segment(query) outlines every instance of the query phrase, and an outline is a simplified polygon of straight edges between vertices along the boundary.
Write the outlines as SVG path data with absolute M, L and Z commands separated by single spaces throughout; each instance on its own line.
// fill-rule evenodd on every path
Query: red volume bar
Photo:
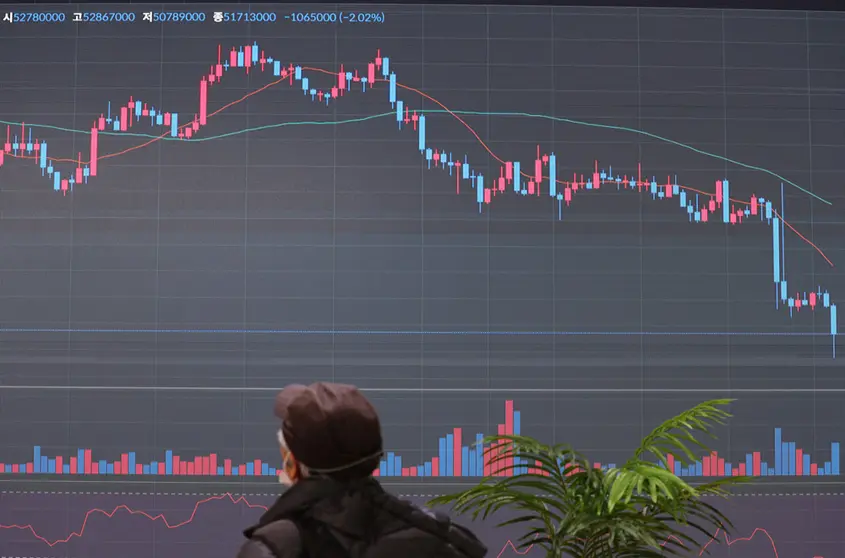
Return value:
M 388 451 L 386 457 L 375 472 L 375 476 L 386 476 L 419 477 L 423 476 L 452 477 L 512 476 L 516 472 L 522 471 L 523 467 L 513 468 L 515 464 L 507 460 L 495 461 L 496 447 L 487 451 L 482 446 L 483 434 L 477 433 L 472 445 L 464 445 L 462 428 L 455 428 L 452 433 L 440 438 L 438 446 L 438 455 L 420 465 L 403 466 L 402 457 Z M 519 435 L 521 430 L 521 419 L 519 411 L 515 411 L 513 401 L 509 400 L 505 402 L 505 422 L 497 426 L 497 433 L 501 435 Z M 528 472 L 528 463 L 523 470 Z
M 50 457 L 42 455 L 41 446 L 35 446 L 32 461 L 21 463 L 0 463 L 0 473 L 32 475 L 123 475 L 230 476 L 277 476 L 277 469 L 259 459 L 244 463 L 233 463 L 231 459 L 220 459 L 216 453 L 186 459 L 170 450 L 164 451 L 164 460 L 138 464 L 135 452 L 122 453 L 118 461 L 94 460 L 91 449 L 79 449 L 76 455 L 66 458 L 62 456 Z M 373 474 L 382 477 L 470 477 L 503 476 L 537 472 L 537 464 L 513 462 L 512 458 L 497 461 L 498 447 L 482 446 L 483 434 L 477 432 L 469 443 L 461 428 L 454 428 L 452 432 L 439 439 L 437 455 L 424 462 L 412 465 L 404 464 L 402 457 L 389 450 Z M 774 428 L 773 464 L 763 460 L 761 452 L 757 451 L 746 454 L 744 462 L 731 463 L 715 451 L 684 467 L 672 455 L 668 456 L 669 469 L 679 476 L 687 477 L 766 476 L 840 476 L 840 442 L 830 443 L 830 460 L 822 462 L 814 461 L 809 453 L 792 442 L 783 442 L 781 428 Z M 509 400 L 505 402 L 505 421 L 496 427 L 499 435 L 519 435 L 521 431 L 521 414 L 514 410 L 514 402 Z M 595 461 L 591 467 L 606 469 L 616 467 L 614 463 L 603 464 Z
M 30 474 L 83 475 L 167 475 L 190 476 L 270 476 L 277 475 L 276 469 L 258 459 L 247 463 L 234 464 L 230 459 L 219 459 L 217 453 L 201 456 L 196 456 L 188 460 L 184 459 L 170 450 L 166 450 L 163 461 L 152 461 L 148 463 L 137 463 L 135 452 L 122 453 L 118 461 L 93 460 L 91 449 L 79 449 L 76 456 L 68 457 L 58 456 L 51 458 L 41 454 L 41 447 L 35 445 L 32 462 L 18 464 L 0 463 L 0 471 L 7 473 Z

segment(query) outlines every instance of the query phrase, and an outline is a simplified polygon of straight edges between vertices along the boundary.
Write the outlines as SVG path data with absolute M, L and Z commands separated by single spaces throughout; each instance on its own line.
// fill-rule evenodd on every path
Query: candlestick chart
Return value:
M 822 308 L 827 311 L 834 358 L 838 331 L 837 307 L 828 290 L 818 286 L 793 293 L 786 277 L 784 238 L 788 231 L 813 248 L 829 265 L 834 265 L 821 249 L 784 219 L 782 206 L 767 197 L 752 195 L 747 199 L 731 198 L 728 178 L 715 180 L 712 192 L 680 184 L 670 176 L 659 182 L 656 176 L 645 177 L 639 162 L 635 174 L 614 174 L 611 166 L 600 169 L 598 160 L 586 174 L 575 172 L 570 179 L 558 179 L 559 170 L 555 153 L 542 153 L 539 145 L 534 161 L 523 166 L 520 161 L 506 161 L 493 152 L 474 129 L 457 113 L 426 93 L 401 83 L 390 65 L 390 58 L 378 51 L 362 70 L 330 70 L 282 62 L 267 53 L 255 42 L 227 49 L 228 55 L 224 60 L 222 47 L 218 45 L 216 61 L 209 72 L 201 77 L 198 87 L 199 106 L 185 124 L 180 124 L 179 113 L 156 107 L 140 99 L 131 98 L 125 103 L 108 104 L 108 109 L 95 118 L 90 128 L 87 160 L 48 156 L 48 143 L 33 135 L 33 127 L 22 123 L 6 124 L 6 139 L 0 159 L 1 167 L 6 157 L 32 161 L 55 190 L 64 195 L 97 176 L 100 159 L 113 158 L 151 145 L 164 138 L 190 140 L 207 124 L 209 118 L 270 87 L 283 84 L 299 89 L 312 102 L 328 106 L 355 90 L 361 93 L 372 91 L 380 83 L 385 84 L 390 111 L 373 116 L 394 116 L 399 130 L 410 127 L 417 138 L 417 148 L 427 168 L 444 171 L 454 178 L 455 195 L 460 195 L 462 182 L 468 184 L 476 200 L 479 213 L 497 197 L 509 192 L 519 196 L 548 196 L 556 206 L 557 218 L 563 219 L 563 206 L 569 207 L 578 192 L 598 191 L 607 186 L 644 193 L 654 200 L 675 200 L 691 224 L 707 224 L 715 217 L 717 223 L 732 226 L 755 220 L 771 227 L 771 263 L 775 303 L 792 317 L 804 308 L 806 312 Z M 427 115 L 398 97 L 399 88 L 441 106 L 440 111 L 458 120 L 500 166 L 496 177 L 486 179 L 468 160 L 442 148 L 432 147 L 427 139 Z M 224 74 L 236 69 L 270 74 L 273 81 L 214 111 L 209 112 L 209 93 L 213 85 L 223 82 Z M 114 132 L 125 132 L 143 125 L 170 130 L 127 149 L 100 155 L 101 133 L 108 128 Z M 330 84 L 318 89 L 309 74 L 330 76 Z M 65 175 L 55 165 L 76 163 Z M 572 124 L 590 124 L 569 119 Z M 791 186 L 806 192 L 803 188 L 790 182 Z M 824 199 L 807 191 L 826 204 Z
M 522 434 L 581 448 L 596 468 L 616 468 L 652 426 L 704 399 L 731 397 L 733 418 L 692 461 L 669 457 L 668 469 L 693 483 L 734 475 L 755 477 L 755 492 L 726 503 L 738 529 L 717 534 L 689 554 L 810 558 L 842 555 L 840 446 L 845 428 L 840 321 L 843 245 L 841 48 L 845 19 L 836 14 L 544 7 L 400 6 L 344 12 L 283 5 L 212 9 L 183 7 L 148 12 L 128 6 L 34 10 L 0 7 L 0 437 L 0 545 L 3 556 L 98 556 L 109 543 L 135 541 L 125 556 L 235 555 L 240 530 L 273 502 L 279 463 L 271 398 L 282 385 L 326 380 L 358 384 L 382 416 L 386 452 L 374 474 L 384 485 L 416 501 L 488 477 L 535 472 L 535 463 L 500 471 L 479 442 L 490 434 Z M 539 555 L 512 545 L 520 533 L 477 525 L 496 558 Z M 233 537 L 222 544 L 209 534 L 234 524 Z

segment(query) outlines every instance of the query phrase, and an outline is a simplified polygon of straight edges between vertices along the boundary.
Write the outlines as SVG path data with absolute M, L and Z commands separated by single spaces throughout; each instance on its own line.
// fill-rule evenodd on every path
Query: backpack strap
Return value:
M 363 527 L 362 531 L 353 536 L 312 516 L 309 510 L 288 519 L 297 526 L 305 558 L 362 558 L 383 534 L 381 527 L 380 515 L 377 509 L 372 509 L 363 515 L 370 519 L 358 527 Z
M 353 538 L 314 517 L 308 509 L 299 510 L 275 521 L 267 522 L 262 526 L 245 531 L 247 537 L 261 542 L 278 558 L 290 556 L 292 541 L 298 541 L 302 558 L 361 558 L 378 546 L 381 539 L 389 540 L 394 535 L 410 527 L 426 533 L 429 537 L 436 538 L 468 558 L 482 558 L 486 550 L 479 553 L 478 539 L 472 533 L 453 523 L 447 515 L 429 510 L 421 509 L 382 490 L 374 490 L 367 495 L 372 509 L 371 521 L 366 523 L 365 532 L 359 532 Z
M 295 520 L 302 543 L 304 558 L 321 558 L 324 556 L 327 558 L 345 558 L 349 555 L 346 550 L 334 536 L 330 533 L 325 525 L 306 516 L 301 516 Z
M 430 536 L 438 538 L 468 558 L 480 558 L 486 554 L 486 549 L 480 551 L 477 544 L 478 539 L 472 532 L 454 523 L 448 515 L 435 511 L 417 507 L 410 503 L 385 492 L 375 496 L 374 501 L 385 511 L 398 518 L 407 525 L 424 532 Z M 390 533 L 383 533 L 384 536 Z

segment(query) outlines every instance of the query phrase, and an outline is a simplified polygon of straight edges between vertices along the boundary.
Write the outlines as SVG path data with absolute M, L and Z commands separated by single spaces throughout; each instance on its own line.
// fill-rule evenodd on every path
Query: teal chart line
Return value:
M 220 134 L 200 137 L 172 136 L 123 131 L 98 130 L 97 135 L 136 137 L 153 141 L 204 142 L 265 130 L 290 126 L 333 126 L 358 123 L 394 116 L 396 112 L 392 111 L 363 116 L 337 120 L 322 120 L 288 121 L 245 128 Z M 706 155 L 732 162 L 731 160 L 676 141 L 634 129 L 586 122 L 539 114 L 519 112 L 494 112 L 434 109 L 421 109 L 414 111 L 418 114 L 436 114 L 492 116 L 521 116 L 567 122 L 589 126 L 626 130 L 646 134 Z M 0 120 L 0 125 L 21 127 L 25 126 L 31 129 L 47 129 L 71 133 L 77 133 L 90 136 L 93 132 L 91 131 L 51 125 L 26 123 Z M 785 225 L 802 240 L 815 249 L 832 268 L 833 264 L 823 251 L 784 221 Z M 735 164 L 772 175 L 786 181 L 786 179 L 770 170 L 739 162 Z M 832 205 L 829 201 L 819 198 L 822 202 Z M 796 185 L 798 189 L 804 190 Z
M 262 91 L 284 82 L 297 89 L 314 104 L 329 106 L 354 92 L 383 91 L 391 108 L 382 112 L 339 120 L 295 121 L 278 122 L 252 128 L 256 130 L 295 125 L 335 125 L 391 117 L 400 132 L 416 136 L 417 149 L 429 170 L 436 169 L 452 178 L 455 195 L 472 193 L 479 214 L 496 199 L 506 195 L 538 197 L 544 195 L 556 205 L 557 220 L 563 220 L 564 210 L 568 211 L 574 198 L 584 192 L 604 190 L 629 191 L 648 196 L 655 201 L 672 201 L 685 214 L 690 224 L 721 223 L 729 227 L 757 221 L 771 228 L 771 277 L 775 309 L 794 317 L 804 309 L 804 313 L 822 310 L 829 314 L 833 359 L 838 335 L 837 307 L 828 290 L 817 284 L 805 291 L 795 290 L 786 275 L 787 259 L 784 234 L 789 230 L 814 249 L 833 267 L 831 262 L 817 246 L 784 219 L 784 187 L 789 181 L 768 170 L 741 164 L 781 178 L 779 195 L 762 197 L 752 193 L 749 198 L 731 197 L 734 185 L 726 178 L 715 180 L 715 191 L 707 191 L 681 184 L 669 172 L 664 180 L 644 172 L 640 161 L 632 174 L 613 173 L 613 166 L 601 167 L 596 159 L 587 173 L 573 172 L 571 179 L 561 175 L 554 150 L 544 154 L 538 144 L 533 161 L 506 160 L 498 156 L 460 115 L 500 115 L 539 118 L 585 126 L 634 132 L 727 161 L 723 158 L 660 136 L 634 129 L 521 112 L 454 111 L 427 93 L 400 82 L 391 67 L 390 58 L 377 53 L 361 72 L 345 70 L 342 64 L 338 71 L 282 63 L 268 55 L 255 43 L 232 48 L 225 57 L 219 44 L 216 63 L 200 79 L 198 91 L 199 106 L 195 114 L 164 111 L 132 96 L 125 104 L 111 105 L 91 122 L 88 157 L 85 161 L 80 150 L 74 158 L 48 156 L 49 143 L 32 135 L 33 126 L 7 124 L 6 141 L 0 154 L 0 167 L 4 158 L 28 160 L 36 166 L 47 183 L 52 182 L 54 192 L 66 195 L 98 176 L 99 162 L 131 152 L 163 139 L 169 141 L 208 140 L 245 133 L 243 129 L 212 136 L 195 137 L 208 123 L 208 119 Z M 429 137 L 432 113 L 447 113 L 465 127 L 492 158 L 499 163 L 498 177 L 494 170 L 487 176 L 462 156 L 432 145 Z M 270 82 L 215 110 L 209 108 L 209 91 L 233 70 L 272 75 Z M 136 122 L 164 132 L 135 145 L 112 153 L 100 153 L 100 133 L 112 137 L 131 133 Z M 400 89 L 436 104 L 438 109 L 419 111 L 399 96 Z M 331 85 L 324 89 L 311 85 L 312 74 L 331 76 Z M 74 166 L 66 172 L 55 167 L 58 163 Z M 832 205 L 796 184 L 798 189 Z M 386 83 L 388 88 L 374 88 L 379 83 Z
M 453 114 L 470 116 L 516 117 L 538 119 L 586 127 L 634 133 L 691 151 L 697 154 L 729 163 L 747 169 L 760 172 L 776 178 L 785 184 L 795 188 L 828 205 L 833 205 L 830 201 L 806 189 L 785 177 L 769 169 L 746 163 L 707 151 L 700 148 L 643 130 L 629 127 L 605 124 L 543 114 L 514 111 L 483 111 L 461 110 L 424 109 L 415 111 L 421 114 Z M 291 126 L 345 125 L 358 123 L 395 116 L 395 111 L 391 111 L 359 117 L 337 120 L 311 121 L 288 121 L 250 127 L 215 135 L 189 138 L 167 137 L 151 134 L 129 132 L 99 131 L 99 135 L 121 136 L 182 142 L 203 142 L 222 139 L 254 132 Z M 26 123 L 27 127 L 90 135 L 91 131 L 51 125 Z M 0 120 L 0 124 L 19 127 L 25 124 L 22 122 Z

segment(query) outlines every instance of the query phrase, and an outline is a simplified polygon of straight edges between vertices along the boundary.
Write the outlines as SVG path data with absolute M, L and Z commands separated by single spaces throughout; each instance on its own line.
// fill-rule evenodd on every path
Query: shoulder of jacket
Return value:
M 252 538 L 245 543 L 238 558 L 300 558 L 302 549 L 300 536 L 298 528 L 293 522 L 286 520 L 280 520 L 266 525 L 253 532 Z
M 237 555 L 237 558 L 276 558 L 272 550 L 262 542 L 258 540 L 247 540 L 241 547 Z

